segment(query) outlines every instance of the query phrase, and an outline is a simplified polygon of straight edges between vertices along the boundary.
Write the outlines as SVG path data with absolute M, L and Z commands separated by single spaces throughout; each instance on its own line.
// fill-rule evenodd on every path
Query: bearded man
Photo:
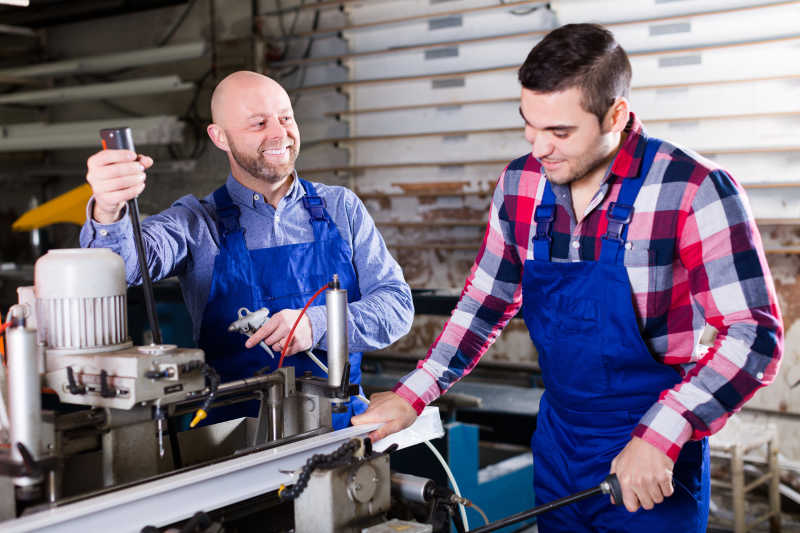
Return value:
M 279 364 L 257 345 L 262 339 L 275 353 L 281 353 L 291 328 L 307 300 L 336 273 L 348 294 L 348 341 L 350 349 L 351 382 L 360 383 L 361 352 L 383 348 L 408 332 L 414 314 L 410 290 L 396 261 L 392 257 L 365 206 L 350 189 L 307 181 L 299 177 L 294 165 L 300 149 L 300 136 L 288 94 L 276 81 L 255 72 L 240 71 L 229 75 L 216 86 L 211 101 L 212 123 L 206 128 L 211 141 L 227 154 L 231 171 L 224 186 L 202 199 L 187 194 L 164 211 L 143 221 L 142 233 L 149 272 L 154 280 L 177 275 L 192 322 L 194 338 L 224 382 L 252 376 L 256 371 Z M 93 189 L 80 239 L 83 247 L 109 247 L 125 260 L 128 284 L 142 283 L 130 223 L 125 204 L 145 189 L 146 169 L 153 165 L 153 158 L 127 150 L 103 150 L 88 158 L 87 180 Z M 325 375 L 304 352 L 317 346 L 319 358 L 326 362 L 326 317 L 321 298 L 301 318 L 287 352 L 296 356 L 286 359 L 297 371 Z M 270 312 L 270 319 L 249 339 L 227 329 L 242 306 L 254 311 L 265 306 Z M 208 421 L 256 414 L 257 402 L 250 402 L 243 407 L 214 409 Z M 365 405 L 353 397 L 345 413 L 334 413 L 334 428 L 346 427 L 352 415 L 365 410 Z

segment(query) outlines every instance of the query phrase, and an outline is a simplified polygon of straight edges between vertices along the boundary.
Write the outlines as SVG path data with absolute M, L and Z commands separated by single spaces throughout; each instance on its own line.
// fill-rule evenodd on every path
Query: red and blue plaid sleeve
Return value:
M 526 250 L 516 246 L 515 233 L 526 235 L 521 242 L 525 244 L 533 216 L 533 196 L 526 194 L 526 187 L 535 187 L 536 183 L 520 183 L 521 171 L 509 172 L 507 167 L 498 181 L 491 204 L 488 223 L 481 247 L 465 283 L 458 303 L 442 332 L 432 345 L 426 357 L 417 364 L 416 370 L 407 375 L 395 386 L 394 391 L 408 401 L 418 412 L 472 370 L 511 318 L 515 316 L 521 305 L 521 279 Z M 528 161 L 526 156 L 508 166 Z
M 687 275 L 675 280 L 671 289 L 676 296 L 688 293 L 692 301 L 702 308 L 706 322 L 718 331 L 713 345 L 693 364 L 687 365 L 683 380 L 673 388 L 662 392 L 658 401 L 642 418 L 634 433 L 660 449 L 676 461 L 684 442 L 713 434 L 760 388 L 772 382 L 778 371 L 783 345 L 783 326 L 775 292 L 759 233 L 743 192 L 738 184 L 724 171 L 715 168 L 687 189 L 687 211 L 678 216 L 678 255 Z M 681 309 L 670 309 L 676 320 L 680 319 Z

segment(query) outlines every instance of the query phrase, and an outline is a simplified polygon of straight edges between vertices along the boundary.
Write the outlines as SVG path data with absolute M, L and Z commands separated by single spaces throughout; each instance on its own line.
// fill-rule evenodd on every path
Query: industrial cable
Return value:
M 490 524 L 488 517 L 484 511 L 478 506 L 473 502 L 470 500 L 465 499 L 464 505 L 465 505 L 474 509 L 480 514 L 486 525 Z
M 462 496 L 458 484 L 447 463 L 439 452 L 428 440 L 424 440 L 423 442 L 430 450 L 442 466 L 448 479 L 453 487 L 453 491 L 456 497 L 455 500 L 459 507 L 460 514 L 465 530 L 469 529 L 468 519 L 466 514 L 464 502 L 469 502 L 470 506 L 475 506 L 470 501 Z M 371 402 L 362 396 L 358 396 L 369 405 Z M 484 517 L 486 516 L 482 511 L 479 511 Z
M 279 498 L 287 501 L 292 500 L 300 496 L 307 486 L 312 472 L 318 468 L 335 466 L 345 460 L 350 460 L 355 453 L 362 446 L 358 439 L 351 439 L 329 454 L 315 454 L 307 460 L 301 470 L 297 480 L 292 486 L 288 487 L 281 485 L 278 491 Z
M 317 290 L 314 294 L 308 301 L 303 308 L 294 323 L 290 331 L 285 344 L 282 350 L 278 365 L 278 368 L 281 368 L 291 342 L 295 330 L 301 319 L 310 305 L 316 298 L 320 294 L 326 289 L 330 287 L 328 282 L 324 286 Z
M 297 318 L 288 336 L 279 361 L 278 368 L 281 368 L 287 351 L 292 339 L 294 331 L 305 312 L 310 305 L 319 294 L 329 287 L 328 283 L 318 290 L 308 301 Z M 445 460 L 432 444 L 427 440 L 423 441 L 441 464 L 458 498 L 463 498 L 457 482 Z M 464 504 L 459 502 L 459 510 L 465 529 L 469 529 L 468 521 Z M 311 360 L 327 373 L 329 369 L 316 358 L 312 355 Z M 369 400 L 362 395 L 357 396 L 369 406 Z
M 437 449 L 427 440 L 423 441 L 423 442 L 435 456 L 442 466 L 451 484 L 456 495 L 459 499 L 463 498 L 461 494 L 459 486 L 452 473 L 452 472 L 444 459 Z M 469 530 L 469 525 L 464 504 L 458 501 L 459 511 L 465 530 Z
M 189 13 L 197 2 L 197 0 L 190 0 L 188 4 L 183 11 L 177 20 L 170 29 L 165 35 L 157 44 L 158 47 L 161 47 L 167 44 L 175 34 L 180 27 L 186 19 Z
M 209 394 L 205 399 L 201 407 L 196 413 L 190 424 L 190 428 L 196 427 L 198 423 L 205 419 L 208 414 L 209 407 L 215 396 L 220 382 L 220 377 L 214 368 L 206 363 L 203 363 L 203 371 L 209 382 Z

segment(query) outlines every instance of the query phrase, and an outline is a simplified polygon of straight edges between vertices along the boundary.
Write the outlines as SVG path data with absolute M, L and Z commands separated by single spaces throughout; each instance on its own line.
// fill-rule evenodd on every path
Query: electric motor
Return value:
M 34 271 L 38 326 L 49 351 L 72 353 L 90 353 L 124 348 L 132 345 L 128 338 L 125 267 L 121 257 L 107 248 L 92 249 L 59 249 L 50 251 L 36 262 Z

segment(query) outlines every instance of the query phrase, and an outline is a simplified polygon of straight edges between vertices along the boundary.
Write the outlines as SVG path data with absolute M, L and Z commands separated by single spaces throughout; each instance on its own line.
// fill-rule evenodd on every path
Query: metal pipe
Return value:
M 270 374 L 237 380 L 220 384 L 216 393 L 216 398 L 237 394 L 254 390 L 267 389 L 269 385 L 277 383 L 283 385 L 284 381 L 284 376 L 279 372 Z M 193 410 L 193 407 L 185 409 L 186 406 L 192 406 L 202 402 L 209 393 L 206 391 L 175 403 L 176 410 L 174 414 L 180 414 Z M 217 401 L 211 404 L 217 406 Z
M 21 442 L 30 452 L 35 460 L 41 456 L 41 389 L 38 347 L 36 330 L 26 328 L 24 317 L 14 317 L 15 323 L 6 331 L 7 351 L 10 433 L 11 451 L 12 461 L 23 463 L 23 458 L 16 445 Z M 21 477 L 14 480 L 16 486 L 27 486 L 39 483 L 42 479 L 29 477 Z
M 275 383 L 269 388 L 268 393 L 269 421 L 267 441 L 273 441 L 280 439 L 283 433 L 283 408 L 284 386 L 283 382 Z
M 326 289 L 327 331 L 328 385 L 332 387 L 340 387 L 342 383 L 342 376 L 348 357 L 347 318 L 347 291 L 340 288 L 338 275 L 334 274 L 330 289 Z

